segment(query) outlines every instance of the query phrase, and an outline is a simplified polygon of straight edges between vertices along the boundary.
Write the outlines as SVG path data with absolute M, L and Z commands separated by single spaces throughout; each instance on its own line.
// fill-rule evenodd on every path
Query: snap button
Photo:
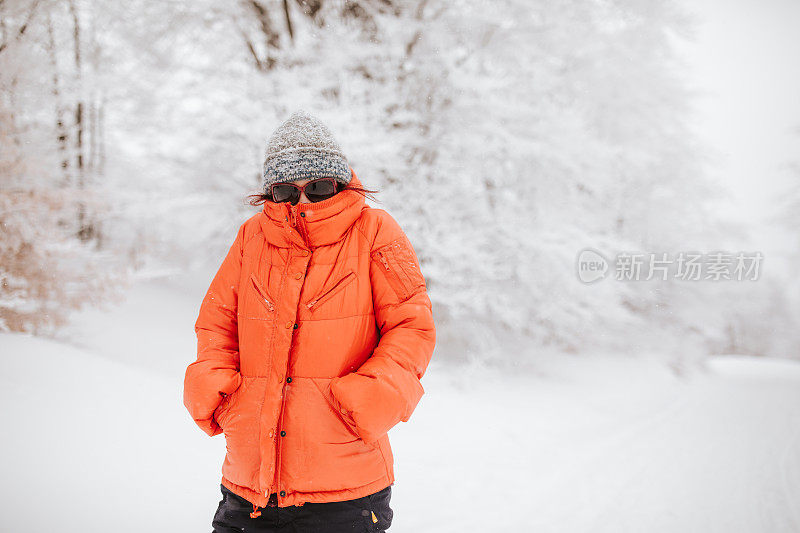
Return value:
M 286 432 L 282 430 L 280 433 L 281 436 L 284 437 L 286 436 Z
M 300 215 L 301 217 L 305 217 L 306 215 L 306 213 L 305 212 L 301 212 Z
M 297 329 L 299 327 L 297 323 L 296 322 L 293 326 L 294 329 Z
M 281 490 L 280 492 L 280 496 L 283 497 L 285 497 L 286 493 L 284 490 Z
M 292 379 L 291 377 L 287 377 L 286 380 L 287 383 L 291 383 Z

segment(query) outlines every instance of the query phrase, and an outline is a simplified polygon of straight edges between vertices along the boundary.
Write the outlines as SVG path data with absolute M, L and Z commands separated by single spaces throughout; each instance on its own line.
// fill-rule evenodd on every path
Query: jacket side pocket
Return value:
M 392 484 L 383 489 L 367 496 L 371 513 L 368 517 L 368 526 L 371 531 L 384 531 L 391 526 L 393 519 L 393 510 L 390 505 L 391 498 Z
M 224 397 L 217 408 L 214 412 L 213 416 L 219 426 L 224 429 L 225 422 L 232 403 L 236 398 L 245 385 L 245 380 L 243 377 L 240 385 L 230 394 L 224 396 Z
M 355 437 L 360 438 L 355 428 L 355 422 L 347 411 L 342 408 L 334 398 L 330 389 L 330 379 L 325 379 L 326 383 L 322 384 L 316 379 L 312 379 L 312 380 L 319 390 L 324 399 L 326 400 L 330 408 L 341 422 Z

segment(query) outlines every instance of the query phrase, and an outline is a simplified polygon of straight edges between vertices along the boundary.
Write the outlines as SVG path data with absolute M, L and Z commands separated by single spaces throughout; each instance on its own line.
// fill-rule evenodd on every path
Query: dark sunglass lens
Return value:
M 289 201 L 293 203 L 297 202 L 299 199 L 299 191 L 294 186 L 285 184 L 275 184 L 272 188 L 273 201 L 279 203 Z
M 305 187 L 305 194 L 310 201 L 315 202 L 329 198 L 335 194 L 335 188 L 333 180 L 322 180 L 311 182 Z

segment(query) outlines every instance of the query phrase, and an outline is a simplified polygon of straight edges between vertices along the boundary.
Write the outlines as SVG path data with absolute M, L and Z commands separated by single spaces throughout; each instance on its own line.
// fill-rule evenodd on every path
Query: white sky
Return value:
M 741 215 L 740 220 L 751 222 L 763 221 L 776 210 L 778 197 L 790 183 L 790 174 L 780 166 L 791 160 L 800 160 L 800 0 L 683 0 L 686 9 L 699 17 L 695 42 L 687 47 L 693 81 L 705 94 L 698 102 L 697 130 L 718 152 L 720 157 L 712 175 L 723 184 L 728 185 L 733 196 L 732 213 Z

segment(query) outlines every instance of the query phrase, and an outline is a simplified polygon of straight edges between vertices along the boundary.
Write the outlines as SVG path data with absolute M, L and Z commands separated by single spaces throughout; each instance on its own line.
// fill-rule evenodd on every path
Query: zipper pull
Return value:
M 383 252 L 378 252 L 378 256 L 379 256 L 387 271 L 390 270 L 389 264 L 382 253 Z
M 372 519 L 373 523 L 377 523 L 378 521 L 378 520 L 373 510 L 372 515 Z

